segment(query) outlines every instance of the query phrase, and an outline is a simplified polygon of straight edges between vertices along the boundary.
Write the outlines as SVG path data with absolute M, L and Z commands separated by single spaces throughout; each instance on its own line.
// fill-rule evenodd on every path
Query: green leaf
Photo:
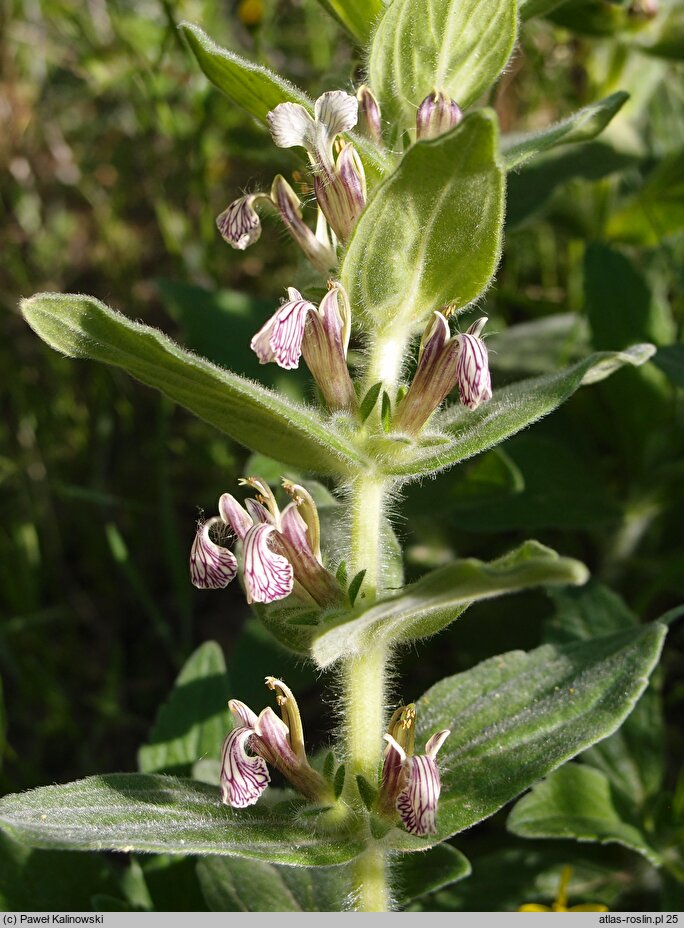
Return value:
M 681 9 L 681 5 L 672 4 L 666 16 L 657 18 L 638 38 L 638 48 L 642 51 L 653 56 L 677 62 L 684 60 L 684 10 Z
M 523 21 L 539 16 L 543 16 L 550 12 L 555 8 L 568 1 L 566 0 L 520 0 L 520 16 Z
M 385 9 L 383 0 L 319 0 L 320 5 L 331 15 L 362 45 L 366 45 L 370 37 L 372 27 L 375 21 Z
M 401 856 L 398 884 L 398 903 L 402 906 L 415 899 L 428 895 L 462 880 L 471 874 L 471 865 L 467 858 L 455 848 L 446 843 L 432 848 L 422 854 L 413 854 Z
M 369 783 L 367 779 L 360 774 L 356 774 L 356 778 L 357 788 L 360 796 L 367 810 L 371 811 L 375 804 L 378 794 L 378 790 Z
M 550 150 L 533 161 L 523 165 L 519 172 L 511 172 L 508 177 L 508 190 L 506 216 L 506 224 L 509 229 L 521 223 L 544 206 L 549 197 L 570 180 L 577 178 L 593 181 L 635 167 L 646 154 L 642 139 L 622 123 L 619 133 L 612 125 L 600 138 L 579 145 Z
M 657 247 L 662 239 L 680 232 L 684 227 L 684 148 L 663 158 L 648 176 L 642 188 L 623 208 L 612 213 L 607 224 L 607 235 L 629 243 Z
M 379 395 L 382 388 L 382 382 L 378 382 L 369 388 L 360 404 L 359 411 L 359 415 L 361 422 L 364 422 L 368 417 L 376 404 Z
M 353 606 L 355 602 L 364 580 L 366 572 L 366 568 L 357 573 L 349 585 L 348 594 L 350 605 Z
M 307 95 L 288 81 L 271 71 L 219 46 L 198 26 L 183 21 L 179 26 L 206 77 L 233 102 L 240 106 L 266 126 L 266 114 L 281 102 L 294 102 L 312 110 L 312 104 Z
M 303 866 L 331 866 L 349 861 L 362 850 L 361 839 L 352 834 L 317 832 L 298 819 L 294 806 L 267 807 L 263 799 L 258 809 L 233 810 L 220 803 L 218 788 L 189 780 L 160 775 L 132 774 L 105 774 L 62 785 L 45 787 L 27 792 L 5 796 L 0 802 L 0 823 L 14 839 L 36 847 L 82 850 L 106 850 L 137 851 L 172 854 L 225 855 Z
M 184 21 L 179 26 L 206 77 L 233 102 L 242 107 L 263 124 L 267 126 L 266 117 L 268 112 L 281 103 L 290 102 L 300 104 L 313 114 L 313 101 L 302 91 L 288 81 L 273 72 L 242 57 L 218 45 L 198 26 Z M 350 133 L 350 137 L 361 154 L 367 170 L 373 178 L 381 175 L 387 167 L 384 157 L 371 141 L 360 134 Z M 379 0 L 369 0 L 374 3 Z
M 434 418 L 435 433 L 425 435 L 411 450 L 402 445 L 401 455 L 392 461 L 388 453 L 383 464 L 387 473 L 409 477 L 416 477 L 448 467 L 494 446 L 546 415 L 570 397 L 580 386 L 602 380 L 624 365 L 639 366 L 650 358 L 656 350 L 652 344 L 634 345 L 623 352 L 598 352 L 571 367 L 556 373 L 522 381 L 495 391 L 492 399 L 473 412 L 461 405 L 452 405 Z M 396 454 L 396 447 L 390 450 Z
M 503 218 L 505 175 L 497 159 L 497 122 L 493 113 L 483 110 L 470 115 L 456 129 L 434 140 L 419 142 L 411 147 L 394 173 L 377 189 L 356 226 L 340 273 L 353 305 L 365 311 L 377 325 L 417 329 L 434 309 L 452 302 L 460 308 L 477 298 L 487 287 L 499 261 Z
M 28 323 L 47 344 L 70 357 L 94 359 L 122 368 L 137 379 L 155 388 L 247 447 L 271 455 L 276 449 L 284 463 L 330 474 L 341 474 L 359 459 L 358 452 L 312 409 L 297 405 L 261 385 L 236 375 L 182 349 L 159 331 L 128 319 L 95 299 L 84 295 L 46 293 L 22 301 L 22 311 Z
M 351 888 L 349 876 L 344 867 L 318 868 L 285 867 L 236 859 L 212 857 L 199 861 L 197 871 L 207 905 L 211 911 L 222 912 L 325 912 L 340 911 Z
M 90 897 L 97 892 L 117 892 L 117 873 L 104 855 L 92 854 L 72 854 L 66 855 L 56 851 L 33 850 L 0 832 L 0 911 L 8 912 L 17 911 L 90 911 Z
M 539 132 L 525 135 L 504 135 L 501 140 L 501 146 L 507 169 L 511 170 L 519 167 L 546 150 L 562 145 L 587 141 L 599 135 L 622 107 L 629 97 L 628 93 L 618 92 L 583 108 L 569 117 Z
M 534 541 L 530 541 L 496 561 L 488 564 L 474 559 L 457 561 L 422 578 L 397 596 L 378 602 L 366 609 L 332 618 L 328 626 L 318 633 L 312 645 L 312 655 L 322 669 L 341 658 L 360 654 L 369 646 L 383 641 L 389 644 L 409 642 L 434 634 L 458 618 L 472 602 L 539 585 L 559 583 L 585 583 L 588 574 L 584 565 L 571 559 L 561 558 L 553 551 Z
M 684 344 L 677 344 L 669 345 L 659 348 L 653 359 L 653 363 L 662 371 L 663 371 L 673 384 L 678 387 L 684 388 Z
M 609 905 L 611 909 L 619 911 L 618 898 L 625 889 L 619 861 L 608 850 L 590 845 L 569 849 L 567 842 L 558 844 L 515 840 L 514 846 L 506 846 L 502 835 L 497 842 L 497 850 L 477 856 L 472 876 L 464 883 L 430 898 L 430 910 L 456 912 L 490 911 L 497 912 L 516 912 L 522 903 L 550 904 L 556 899 L 563 870 L 571 859 L 573 871 L 569 891 L 569 901 L 571 905 L 583 902 L 599 902 Z
M 337 800 L 340 796 L 344 787 L 346 768 L 344 764 L 341 764 L 336 771 L 333 782 L 333 792 Z
M 656 343 L 670 341 L 674 333 L 669 310 L 654 297 L 646 278 L 628 256 L 615 248 L 601 243 L 591 243 L 585 251 L 584 264 L 584 284 L 585 304 L 594 347 L 598 349 L 621 349 L 637 341 L 652 341 Z
M 219 758 L 222 741 L 228 731 L 227 702 L 230 694 L 222 650 L 217 643 L 210 641 L 199 647 L 182 668 L 168 701 L 161 707 L 148 744 L 140 748 L 138 756 L 139 768 L 142 773 L 173 773 L 181 776 L 190 774 L 194 763 L 204 757 Z
M 564 313 L 547 316 L 528 322 L 516 324 L 492 335 L 488 341 L 490 368 L 495 372 L 514 373 L 518 375 L 531 375 L 556 372 L 560 367 L 582 359 L 591 348 L 586 320 L 575 313 Z
M 653 624 L 614 635 L 564 646 L 546 645 L 528 653 L 516 651 L 493 657 L 468 671 L 442 681 L 428 691 L 417 704 L 418 720 L 423 739 L 446 727 L 452 731 L 439 755 L 443 786 L 437 819 L 438 834 L 418 846 L 437 843 L 483 820 L 541 778 L 594 743 L 612 734 L 630 713 L 657 662 L 667 629 Z
M 583 765 L 570 763 L 556 771 L 516 804 L 507 821 L 508 830 L 521 837 L 534 838 L 566 838 L 603 843 L 617 843 L 643 854 L 652 864 L 659 864 L 659 857 L 638 827 L 625 820 L 625 813 L 616 799 L 607 776 L 599 770 Z
M 515 0 L 423 0 L 419 3 L 409 0 L 394 0 L 380 21 L 372 40 L 368 65 L 370 86 L 378 97 L 384 118 L 402 129 L 414 128 L 416 110 L 425 97 L 434 90 L 446 92 L 465 110 L 495 81 L 506 65 L 516 39 L 517 21 Z
M 661 790 L 665 769 L 665 737 L 664 722 L 656 676 L 637 703 L 633 711 L 617 732 L 583 753 L 582 760 L 605 773 L 612 785 L 638 807 Z M 556 605 L 557 611 L 545 624 L 545 639 L 560 644 L 596 638 L 639 627 L 638 618 L 613 591 L 591 579 L 582 589 L 549 590 L 549 594 Z

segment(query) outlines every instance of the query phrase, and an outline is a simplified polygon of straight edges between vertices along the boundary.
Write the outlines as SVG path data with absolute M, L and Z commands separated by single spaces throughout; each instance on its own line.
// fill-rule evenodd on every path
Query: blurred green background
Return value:
M 248 453 L 118 371 L 60 358 L 30 332 L 17 313 L 18 298 L 43 290 L 87 292 L 232 368 L 303 396 L 311 393 L 307 379 L 256 365 L 248 340 L 299 273 L 297 254 L 276 223 L 265 220 L 261 241 L 246 253 L 233 252 L 216 233 L 214 218 L 233 198 L 299 166 L 291 153 L 274 148 L 265 132 L 210 87 L 176 29 L 184 18 L 201 25 L 216 41 L 280 71 L 310 93 L 358 83 L 363 58 L 316 0 L 230 0 L 220 5 L 202 0 L 0 0 L 0 229 L 0 380 L 0 695 L 0 791 L 8 792 L 110 770 L 130 770 L 180 666 L 195 647 L 211 637 L 224 647 L 233 694 L 260 707 L 263 673 L 275 673 L 300 687 L 312 742 L 326 744 L 331 728 L 319 695 L 325 682 L 266 640 L 235 588 L 214 595 L 191 588 L 186 561 L 198 513 L 213 508 L 246 467 Z M 569 0 L 548 17 L 525 22 L 519 50 L 491 98 L 506 133 L 540 128 L 609 93 L 626 89 L 632 97 L 607 131 L 594 142 L 555 150 L 511 177 L 505 259 L 482 310 L 489 315 L 494 385 L 562 366 L 591 347 L 614 349 L 648 339 L 659 347 L 654 362 L 583 391 L 552 417 L 460 469 L 410 489 L 395 511 L 411 577 L 458 554 L 489 559 L 531 536 L 583 561 L 645 621 L 684 602 L 684 442 L 682 430 L 684 371 L 684 29 L 679 4 L 616 3 Z M 477 607 L 440 638 L 404 655 L 397 695 L 408 702 L 441 677 L 508 648 L 537 646 L 554 605 L 541 591 Z M 668 785 L 674 788 L 684 755 L 684 632 L 675 624 L 662 664 L 663 702 L 668 728 Z M 548 865 L 548 851 L 507 836 L 497 818 L 458 844 L 472 858 L 501 842 L 524 847 L 531 874 Z M 598 866 L 622 867 L 621 852 L 598 850 Z M 633 904 L 652 904 L 646 888 Z

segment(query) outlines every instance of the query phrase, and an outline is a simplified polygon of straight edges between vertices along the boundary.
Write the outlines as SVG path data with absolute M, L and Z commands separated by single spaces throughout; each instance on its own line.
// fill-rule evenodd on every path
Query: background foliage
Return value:
M 292 170 L 288 154 L 264 143 L 264 131 L 209 86 L 176 27 L 180 19 L 195 21 L 224 44 L 282 72 L 311 94 L 350 84 L 361 64 L 352 42 L 316 1 L 247 0 L 218 7 L 203 0 L 147 0 L 143 3 L 5 0 L 0 9 L 0 110 L 8 128 L 0 139 L 3 258 L 0 273 L 2 416 L 0 423 L 0 678 L 0 789 L 6 793 L 110 770 L 124 771 L 141 770 L 187 773 L 220 724 L 213 714 L 227 692 L 222 658 L 212 648 L 202 656 L 217 678 L 207 701 L 207 725 L 189 748 L 179 737 L 170 758 L 154 748 L 174 734 L 158 711 L 187 657 L 210 638 L 224 649 L 230 692 L 256 707 L 263 703 L 261 676 L 275 672 L 298 690 L 312 743 L 325 747 L 327 718 L 312 671 L 279 650 L 249 615 L 236 589 L 218 597 L 193 591 L 187 579 L 187 554 L 195 517 L 250 466 L 244 451 L 114 369 L 66 362 L 33 337 L 16 313 L 17 299 L 39 290 L 89 292 L 242 374 L 258 374 L 246 342 L 293 277 L 295 252 L 267 222 L 260 244 L 244 255 L 230 251 L 215 232 L 214 218 L 240 187 L 251 188 L 258 177 Z M 684 600 L 682 419 L 684 268 L 684 40 L 674 4 L 649 21 L 643 4 L 577 0 L 555 5 L 529 0 L 522 28 L 520 48 L 490 99 L 506 132 L 534 131 L 618 90 L 632 95 L 608 129 L 596 140 L 557 148 L 510 175 L 505 259 L 487 301 L 495 384 L 551 371 L 595 349 L 619 349 L 646 339 L 659 347 L 653 362 L 579 393 L 552 417 L 456 471 L 409 491 L 397 525 L 408 550 L 408 580 L 457 556 L 492 560 L 532 535 L 589 566 L 597 584 L 565 599 L 534 591 L 466 613 L 453 630 L 405 657 L 411 700 L 443 676 L 452 676 L 499 651 L 558 644 L 573 615 L 580 641 L 582 619 L 595 629 L 604 614 L 626 613 L 633 622 L 654 619 Z M 577 791 L 619 810 L 598 837 L 620 843 L 578 845 L 566 839 L 587 834 L 586 820 L 549 842 L 553 776 L 518 804 L 507 827 L 503 812 L 457 841 L 474 868 L 470 879 L 443 889 L 466 869 L 457 851 L 445 845 L 438 893 L 415 902 L 427 885 L 424 874 L 405 874 L 405 904 L 446 909 L 508 908 L 553 897 L 562 864 L 574 865 L 573 895 L 622 908 L 682 907 L 679 862 L 647 841 L 665 818 L 676 846 L 684 826 L 682 630 L 673 626 L 657 687 L 616 748 L 591 750 L 581 763 L 553 775 L 592 782 Z M 250 901 L 225 898 L 245 862 L 123 858 L 29 850 L 1 837 L 0 898 L 6 908 L 22 908 L 39 886 L 45 908 L 240 908 Z M 288 898 L 325 909 L 330 885 L 288 885 L 283 871 Z M 259 377 L 301 397 L 306 382 L 263 366 Z M 664 855 L 668 866 L 656 878 L 652 863 Z M 614 833 L 629 817 L 637 834 Z M 278 891 L 266 863 L 263 878 Z M 665 810 L 661 792 L 675 793 Z

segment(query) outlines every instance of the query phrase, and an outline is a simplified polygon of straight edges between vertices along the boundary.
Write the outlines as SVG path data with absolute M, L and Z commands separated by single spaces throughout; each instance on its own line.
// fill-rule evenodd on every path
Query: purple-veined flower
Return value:
M 424 754 L 414 755 L 415 723 L 416 715 L 415 706 L 412 704 L 398 708 L 390 721 L 388 733 L 384 737 L 386 744 L 380 799 L 380 807 L 387 813 L 396 810 L 400 815 L 403 825 L 409 833 L 419 836 L 425 836 L 436 832 L 436 816 L 441 784 L 436 755 L 451 731 L 446 729 L 436 733 L 428 740 Z
M 213 589 L 224 587 L 237 575 L 237 559 L 228 548 L 211 540 L 210 529 L 220 525 L 226 533 L 229 529 L 242 545 L 242 570 L 247 602 L 265 604 L 281 600 L 293 593 L 300 600 L 322 606 L 331 605 L 341 600 L 342 592 L 336 579 L 323 567 L 320 549 L 320 527 L 315 503 L 305 488 L 287 481 L 282 484 L 293 500 L 281 511 L 268 484 L 258 477 L 245 478 L 241 483 L 257 491 L 257 498 L 248 498 L 243 506 L 230 494 L 224 493 L 218 501 L 219 516 L 199 526 L 192 546 L 190 564 L 192 583 L 200 588 Z
M 271 197 L 264 193 L 254 193 L 245 195 L 231 203 L 216 219 L 216 225 L 224 240 L 235 249 L 244 250 L 258 240 L 261 234 L 261 224 L 259 216 L 255 208 L 255 204 L 262 201 L 271 202 Z
M 288 287 L 288 298 L 252 339 L 251 344 L 261 363 L 275 362 L 281 367 L 288 370 L 297 368 L 302 354 L 330 409 L 353 409 L 356 405 L 356 396 L 347 366 L 346 358 L 351 328 L 351 315 L 346 293 L 340 283 L 331 283 L 319 307 L 305 299 L 296 288 Z
M 471 325 L 465 334 L 457 336 L 460 348 L 458 356 L 457 371 L 457 379 L 461 402 L 473 411 L 482 403 L 492 398 L 491 379 L 488 362 L 488 354 L 484 341 L 479 337 L 486 322 L 487 318 L 481 318 Z
M 288 287 L 288 300 L 281 304 L 276 312 L 256 334 L 252 339 L 250 345 L 262 364 L 274 361 L 281 367 L 287 370 L 298 368 L 301 355 L 306 321 L 308 313 L 316 310 L 316 306 L 303 298 L 300 292 L 292 287 Z
M 225 588 L 236 576 L 238 567 L 237 560 L 230 550 L 214 542 L 211 537 L 211 530 L 213 526 L 222 525 L 221 519 L 214 517 L 198 525 L 190 556 L 190 572 L 193 585 L 201 589 L 216 589 Z
M 462 112 L 457 103 L 446 94 L 440 91 L 434 91 L 425 98 L 418 108 L 416 116 L 416 139 L 431 139 L 441 136 L 459 124 L 462 119 Z
M 266 685 L 275 692 L 282 719 L 268 706 L 258 716 L 246 705 L 238 700 L 230 700 L 229 706 L 235 725 L 224 741 L 220 777 L 222 802 L 236 808 L 243 808 L 255 804 L 271 780 L 267 764 L 280 771 L 301 794 L 314 801 L 326 801 L 331 799 L 329 786 L 323 778 L 309 766 L 306 754 L 300 713 L 294 695 L 284 682 L 273 677 L 266 677 Z
M 472 410 L 492 397 L 486 345 L 479 336 L 487 321 L 486 317 L 482 317 L 470 326 L 466 333 L 451 336 L 448 321 L 441 312 L 436 311 L 426 328 L 421 343 L 417 368 L 412 382 L 406 394 L 398 405 L 394 423 L 396 429 L 412 433 L 418 432 L 449 393 L 458 385 L 461 402 Z
M 307 151 L 314 174 L 314 189 L 318 203 L 332 229 L 341 241 L 346 242 L 365 204 L 366 198 L 365 174 L 360 160 L 352 145 L 342 142 L 339 154 L 335 159 L 335 145 L 337 137 L 355 126 L 358 118 L 358 100 L 343 91 L 330 91 L 318 98 L 315 104 L 313 118 L 301 104 L 287 102 L 278 105 L 266 116 L 274 142 L 281 148 L 302 147 Z

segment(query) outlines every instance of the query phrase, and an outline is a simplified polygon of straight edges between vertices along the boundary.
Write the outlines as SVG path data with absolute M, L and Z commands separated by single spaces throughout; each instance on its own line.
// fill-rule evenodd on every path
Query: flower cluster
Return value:
M 333 792 L 330 784 L 309 765 L 306 754 L 300 713 L 293 693 L 281 680 L 267 676 L 266 685 L 275 692 L 282 718 L 278 718 L 271 708 L 265 708 L 258 716 L 242 702 L 231 699 L 229 707 L 236 725 L 224 741 L 221 769 L 221 795 L 223 803 L 239 808 L 255 804 L 270 781 L 267 764 L 280 771 L 297 791 L 309 799 L 321 803 L 333 801 Z M 414 755 L 416 710 L 414 705 L 399 707 L 393 715 L 385 739 L 387 743 L 383 767 L 381 788 L 378 798 L 378 812 L 392 819 L 398 814 L 407 832 L 419 836 L 434 834 L 437 808 L 441 787 L 436 755 L 450 733 L 448 729 L 439 731 L 428 740 L 424 754 Z
M 238 560 L 231 550 L 221 542 L 231 533 L 241 543 L 244 586 L 249 603 L 270 603 L 294 594 L 299 600 L 323 607 L 339 602 L 342 594 L 338 582 L 323 566 L 320 544 L 320 526 L 315 503 L 305 488 L 284 480 L 283 487 L 293 500 L 281 511 L 268 484 L 257 477 L 249 477 L 240 482 L 257 491 L 257 498 L 247 498 L 244 508 L 231 494 L 223 493 L 218 502 L 219 515 L 198 525 L 190 556 L 190 573 L 193 584 L 200 589 L 225 588 L 238 574 Z

